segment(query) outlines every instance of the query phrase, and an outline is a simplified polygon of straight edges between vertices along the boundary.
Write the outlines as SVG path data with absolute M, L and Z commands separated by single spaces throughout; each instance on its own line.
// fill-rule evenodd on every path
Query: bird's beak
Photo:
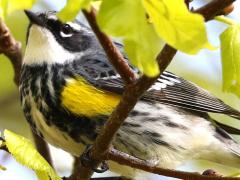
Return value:
M 28 10 L 24 10 L 24 11 L 28 18 L 31 23 L 36 24 L 40 26 L 44 26 L 44 24 L 43 19 L 39 17 L 36 13 L 33 12 Z

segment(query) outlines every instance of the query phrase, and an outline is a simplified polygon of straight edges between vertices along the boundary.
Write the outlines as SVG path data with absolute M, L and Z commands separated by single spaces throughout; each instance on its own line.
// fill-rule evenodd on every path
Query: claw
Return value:
M 90 156 L 90 151 L 92 147 L 92 145 L 87 145 L 86 149 L 85 150 L 81 156 L 80 158 L 81 164 L 85 167 L 91 167 L 93 171 L 97 173 L 101 173 L 105 172 L 109 169 L 108 165 L 106 161 L 102 161 L 99 166 L 100 167 L 95 168 L 97 167 L 95 167 L 96 161 L 92 160 Z

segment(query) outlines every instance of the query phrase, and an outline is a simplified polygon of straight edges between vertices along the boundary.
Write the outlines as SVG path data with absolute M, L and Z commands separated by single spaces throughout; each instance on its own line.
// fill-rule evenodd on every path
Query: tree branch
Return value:
M 14 81 L 18 87 L 19 84 L 20 72 L 22 59 L 21 46 L 21 44 L 13 38 L 13 37 L 10 32 L 8 27 L 6 25 L 0 17 L 0 54 L 2 53 L 4 54 L 8 57 L 12 64 L 14 69 Z
M 154 78 L 150 78 L 145 76 L 143 76 L 137 81 L 127 85 L 123 94 L 120 102 L 116 108 L 112 113 L 105 125 L 98 136 L 91 150 L 90 155 L 93 163 L 96 167 L 104 158 L 108 154 L 108 150 L 110 146 L 114 136 L 129 113 L 133 108 L 143 93 L 155 82 L 158 77 Z M 108 42 L 101 40 L 107 38 L 107 36 L 100 32 L 96 22 L 95 12 L 91 11 L 91 12 L 84 11 L 84 14 L 103 47 L 107 54 L 109 58 L 109 60 L 115 67 L 117 63 L 122 68 L 115 68 L 124 79 L 123 70 L 126 66 L 126 63 L 123 61 L 118 59 L 119 57 L 119 52 L 118 54 L 115 47 L 114 51 L 108 49 L 110 44 L 111 49 L 113 49 L 114 45 L 108 37 Z M 195 11 L 195 13 L 199 13 L 203 15 L 206 20 L 210 20 L 217 14 L 222 11 L 225 7 L 229 6 L 235 0 L 214 0 L 201 8 Z M 176 53 L 176 50 L 168 45 L 165 45 L 161 52 L 157 58 L 161 72 L 163 72 L 169 64 Z M 91 168 L 85 167 L 80 165 L 78 173 L 78 179 L 89 179 L 93 173 Z M 162 174 L 160 173 L 164 171 L 164 169 L 155 167 L 156 169 L 152 170 L 152 166 L 150 166 L 151 172 Z M 177 171 L 173 171 L 167 175 L 175 178 L 174 174 L 178 173 Z M 185 173 L 184 178 L 191 178 L 195 175 L 192 174 L 187 176 Z M 127 162 L 129 166 L 133 165 L 131 160 Z M 141 168 L 140 164 L 133 167 L 142 169 Z M 113 159 L 114 156 L 108 156 Z M 110 57 L 109 53 L 113 53 Z
M 2 53 L 8 57 L 11 62 L 12 65 L 14 70 L 14 81 L 17 86 L 19 86 L 20 74 L 21 70 L 22 58 L 21 46 L 20 42 L 16 41 L 10 32 L 9 28 L 7 26 L 0 17 L 0 54 Z M 33 138 L 37 148 L 40 154 L 52 165 L 51 157 L 50 154 L 49 149 L 45 141 L 39 137 L 32 131 Z

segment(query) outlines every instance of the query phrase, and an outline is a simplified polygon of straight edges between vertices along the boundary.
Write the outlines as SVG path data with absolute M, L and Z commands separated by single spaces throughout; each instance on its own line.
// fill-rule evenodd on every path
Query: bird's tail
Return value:
M 240 172 L 240 144 L 233 139 L 225 130 L 219 127 L 216 127 L 216 132 L 215 136 L 219 141 L 218 145 L 213 147 L 213 148 L 217 148 L 213 151 L 215 152 L 211 158 L 210 156 L 210 160 L 227 166 L 232 167 L 239 169 L 239 174 Z M 240 131 L 240 130 L 236 129 L 238 131 Z
M 240 146 L 237 142 L 233 141 L 232 142 L 231 144 L 227 144 L 227 147 L 230 152 L 230 153 L 226 155 L 226 159 L 224 160 L 225 157 L 223 157 L 223 165 L 225 165 L 231 167 L 237 168 L 239 171 L 240 174 Z
M 240 129 L 236 128 L 226 124 L 224 124 L 215 120 L 212 121 L 219 127 L 226 131 L 227 133 L 236 135 L 240 135 Z
M 229 115 L 229 116 L 237 119 L 240 120 L 240 112 L 237 110 L 229 106 L 228 107 L 225 114 Z

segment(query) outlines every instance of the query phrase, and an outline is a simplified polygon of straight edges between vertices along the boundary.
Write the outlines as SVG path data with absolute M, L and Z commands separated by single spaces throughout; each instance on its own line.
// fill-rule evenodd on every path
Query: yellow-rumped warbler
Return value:
M 30 11 L 25 11 L 31 22 L 28 31 L 26 50 L 22 67 L 20 87 L 21 100 L 25 117 L 37 134 L 50 143 L 76 156 L 80 156 L 86 144 L 92 144 L 100 130 L 119 101 L 123 90 L 123 82 L 107 59 L 106 55 L 91 29 L 76 21 L 64 23 L 59 20 L 53 12 L 42 13 L 36 14 Z M 185 80 L 169 72 L 164 72 L 157 81 L 143 96 L 137 104 L 119 130 L 113 142 L 114 148 L 140 158 L 149 160 L 157 165 L 169 168 L 174 168 L 189 159 L 204 159 L 230 166 L 240 168 L 240 147 L 223 128 L 208 116 L 208 112 L 225 114 L 240 119 L 240 113 L 196 85 Z M 117 47 L 123 52 L 122 44 L 116 43 Z

